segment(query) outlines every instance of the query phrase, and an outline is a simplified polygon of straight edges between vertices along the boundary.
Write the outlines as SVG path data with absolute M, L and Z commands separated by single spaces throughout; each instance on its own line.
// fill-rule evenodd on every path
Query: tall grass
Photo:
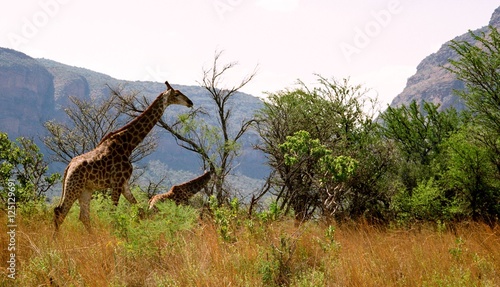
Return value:
M 157 214 L 143 214 L 140 209 L 121 202 L 116 210 L 106 199 L 99 198 L 92 203 L 92 217 L 93 233 L 89 235 L 78 219 L 78 207 L 74 206 L 55 240 L 53 239 L 52 212 L 50 208 L 40 208 L 18 214 L 16 280 L 7 279 L 6 267 L 1 269 L 0 286 L 385 286 L 500 286 L 500 227 L 492 228 L 479 223 L 461 224 L 451 231 L 439 226 L 423 226 L 418 229 L 379 228 L 363 223 L 344 224 L 339 226 L 318 222 L 310 222 L 297 226 L 293 220 L 286 218 L 276 219 L 265 216 L 249 219 L 232 211 L 219 211 L 216 216 L 201 216 L 197 210 L 167 202 L 158 206 L 160 210 Z M 5 265 L 9 255 L 4 245 L 8 240 L 5 224 L 1 224 L 0 241 L 2 245 L 1 262 Z M 6 215 L 0 211 L 0 222 L 7 222 Z M 219 217 L 226 213 L 229 217 L 225 222 Z

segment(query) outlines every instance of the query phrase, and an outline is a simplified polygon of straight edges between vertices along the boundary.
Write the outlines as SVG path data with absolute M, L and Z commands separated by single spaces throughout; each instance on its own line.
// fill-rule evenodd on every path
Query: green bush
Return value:
M 239 208 L 239 202 L 237 198 L 235 198 L 230 202 L 229 206 L 223 205 L 219 205 L 216 197 L 212 195 L 209 199 L 210 208 L 213 214 L 214 221 L 218 229 L 218 232 L 221 238 L 225 241 L 231 242 L 236 240 L 234 233 L 236 229 L 241 223 L 238 216 Z
M 455 198 L 447 198 L 446 191 L 437 181 L 432 178 L 422 181 L 410 192 L 403 188 L 393 197 L 392 208 L 396 216 L 397 222 L 404 225 L 413 222 L 420 222 L 424 221 L 437 222 L 446 222 L 454 219 L 458 214 L 462 212 L 462 203 Z
M 449 211 L 456 217 L 467 217 L 477 220 L 485 220 L 492 223 L 500 217 L 500 180 L 496 174 L 497 170 L 494 164 L 489 160 L 490 156 L 490 151 L 476 139 L 469 136 L 476 132 L 477 127 L 464 127 L 461 131 L 456 133 L 444 144 L 445 150 L 444 159 L 440 162 L 444 166 L 440 181 L 446 191 L 454 202 L 454 209 Z
M 258 218 L 264 221 L 273 221 L 277 220 L 283 216 L 284 215 L 284 211 L 280 208 L 280 206 L 276 200 L 273 200 L 269 205 L 268 210 L 263 211 L 258 214 Z
M 437 185 L 432 178 L 422 182 L 414 189 L 410 198 L 410 206 L 412 215 L 415 219 L 420 220 L 429 220 L 434 221 L 443 218 L 443 208 L 446 204 L 445 198 L 441 188 Z
M 143 211 L 148 207 L 140 204 L 132 205 L 122 199 L 116 209 L 112 204 L 111 200 L 107 197 L 100 195 L 92 202 L 92 209 L 97 211 L 97 215 L 102 223 L 110 226 L 117 237 L 122 240 L 125 254 L 132 257 L 141 256 L 153 256 L 161 253 L 161 241 L 172 242 L 177 240 L 178 231 L 189 230 L 193 228 L 198 218 L 198 211 L 190 207 L 181 205 L 176 205 L 175 202 L 168 200 L 157 204 L 158 212 Z M 142 194 L 135 194 L 136 198 L 141 202 L 147 202 L 147 200 L 141 200 Z
M 0 132 L 0 188 L 0 202 L 7 203 L 8 193 L 9 189 L 14 189 L 16 203 L 21 203 L 45 200 L 46 192 L 56 184 L 60 178 L 59 173 L 48 174 L 48 163 L 44 160 L 44 156 L 40 151 L 39 147 L 32 140 L 22 137 L 18 137 L 15 141 L 11 141 L 6 133 Z M 2 208 L 6 205 L 2 203 Z

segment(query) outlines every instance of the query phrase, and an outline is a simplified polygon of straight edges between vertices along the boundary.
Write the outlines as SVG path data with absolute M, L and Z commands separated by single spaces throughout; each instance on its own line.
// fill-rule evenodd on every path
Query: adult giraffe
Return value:
M 80 206 L 80 214 L 79 218 L 89 232 L 91 231 L 90 220 L 90 202 L 93 191 L 100 189 L 112 189 L 111 196 L 113 203 L 117 205 L 121 193 L 132 204 L 137 203 L 129 188 L 128 183 L 132 174 L 133 168 L 130 162 L 130 156 L 132 152 L 143 140 L 161 118 L 167 106 L 174 104 L 183 105 L 189 107 L 193 106 L 192 101 L 178 90 L 173 89 L 166 81 L 167 89 L 159 95 L 147 109 L 123 127 L 106 135 L 93 150 L 73 158 L 66 168 L 63 179 L 63 193 L 59 204 L 54 210 L 54 219 L 56 233 L 74 202 L 78 199 Z

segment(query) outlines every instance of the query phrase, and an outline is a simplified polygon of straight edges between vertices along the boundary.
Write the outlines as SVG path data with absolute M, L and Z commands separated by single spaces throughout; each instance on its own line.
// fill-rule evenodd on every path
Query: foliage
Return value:
M 393 197 L 393 207 L 397 213 L 397 220 L 401 223 L 406 224 L 412 222 L 441 222 L 441 220 L 450 220 L 450 212 L 454 211 L 452 203 L 446 198 L 444 190 L 437 184 L 435 180 L 431 178 L 429 180 L 420 182 L 409 194 L 403 190 L 401 191 Z
M 427 220 L 431 221 L 444 220 L 449 220 L 454 217 L 449 212 L 456 211 L 457 203 L 453 195 L 444 191 L 441 176 L 446 169 L 444 162 L 446 158 L 446 149 L 445 144 L 461 127 L 465 121 L 465 116 L 459 114 L 453 107 L 439 112 L 439 106 L 425 101 L 419 106 L 414 100 L 409 106 L 389 107 L 381 116 L 383 123 L 381 130 L 384 137 L 396 144 L 398 153 L 401 157 L 396 167 L 396 180 L 402 185 L 391 200 L 392 208 L 399 221 L 416 221 Z
M 447 222 L 471 218 L 475 220 L 484 220 L 491 223 L 496 221 L 500 213 L 498 203 L 500 198 L 499 189 L 500 183 L 496 177 L 495 167 L 488 157 L 488 150 L 477 138 L 471 137 L 479 127 L 473 124 L 468 113 L 464 112 L 459 121 L 455 121 L 455 111 L 439 111 L 435 118 L 442 120 L 435 122 L 437 128 L 436 133 L 443 133 L 438 130 L 453 121 L 458 124 L 452 129 L 445 129 L 446 133 L 435 144 L 428 152 L 429 158 L 422 162 L 409 159 L 400 163 L 400 181 L 404 186 L 392 199 L 393 210 L 399 220 L 408 221 L 418 220 Z M 397 129 L 393 126 L 394 134 L 398 133 L 408 135 L 405 131 L 418 129 L 415 125 L 419 126 L 424 122 L 430 122 L 431 113 L 418 117 L 422 120 L 408 122 Z M 409 137 L 400 143 L 401 150 L 417 141 Z M 399 119 L 400 124 L 408 119 Z M 411 154 L 404 151 L 401 151 L 407 155 Z M 388 119 L 393 120 L 393 118 L 384 116 Z M 385 125 L 391 125 L 390 121 Z M 427 143 L 432 142 L 428 138 Z
M 396 142 L 404 157 L 408 161 L 412 161 L 418 164 L 424 165 L 428 165 L 436 155 L 440 154 L 440 144 L 454 131 L 460 126 L 460 119 L 456 110 L 451 108 L 441 112 L 438 111 L 439 106 L 425 101 L 420 106 L 413 100 L 409 106 L 393 107 L 389 106 L 385 112 L 381 114 L 381 118 L 384 122 L 383 131 L 385 137 Z
M 484 33 L 477 35 L 472 32 L 469 33 L 478 44 L 474 45 L 467 42 L 452 41 L 451 48 L 460 55 L 458 60 L 450 60 L 451 67 L 447 68 L 452 72 L 461 80 L 465 83 L 466 89 L 456 93 L 465 100 L 466 105 L 474 116 L 473 120 L 475 125 L 479 127 L 474 135 L 482 144 L 486 146 L 490 153 L 489 155 L 490 159 L 496 167 L 498 175 L 500 176 L 500 87 L 500 34 L 496 28 L 491 26 L 488 34 Z
M 319 173 L 326 176 L 320 178 L 318 182 L 323 182 L 327 179 L 331 179 L 335 181 L 340 181 L 345 180 L 354 173 L 357 163 L 355 160 L 347 156 L 343 156 L 333 157 L 333 152 L 320 143 L 318 139 L 311 139 L 310 134 L 306 131 L 298 131 L 292 136 L 287 136 L 286 141 L 279 145 L 280 148 L 284 154 L 284 160 L 285 164 L 291 166 L 300 164 L 307 161 L 312 161 L 312 166 L 306 166 L 307 169 L 301 171 L 312 175 L 313 174 Z
M 118 239 L 123 247 L 124 255 L 131 258 L 137 258 L 141 256 L 155 256 L 162 253 L 157 243 L 160 238 L 169 239 L 174 238 L 176 233 L 185 230 L 191 229 L 194 225 L 198 216 L 198 212 L 192 208 L 180 205 L 178 206 L 172 201 L 161 202 L 156 205 L 157 209 L 155 214 L 143 212 L 148 206 L 136 205 L 132 205 L 125 201 L 121 201 L 117 207 L 114 206 L 109 197 L 106 197 L 101 194 L 96 194 L 96 198 L 92 202 L 92 208 L 97 214 L 101 223 L 106 225 L 112 228 L 114 234 Z M 148 202 L 143 193 L 137 194 L 134 195 L 142 202 Z
M 462 137 L 463 141 L 453 143 L 457 147 L 451 153 L 456 162 L 462 162 L 462 170 L 469 172 L 460 174 L 459 168 L 455 165 L 451 165 L 450 172 L 455 184 L 463 195 L 462 197 L 469 198 L 468 202 L 473 218 L 477 219 L 481 218 L 491 222 L 497 221 L 500 217 L 500 100 L 499 92 L 500 84 L 500 34 L 495 27 L 490 26 L 487 33 L 476 34 L 470 32 L 471 37 L 475 40 L 477 44 L 460 41 L 452 41 L 451 47 L 459 56 L 459 60 L 451 60 L 449 70 L 465 83 L 466 90 L 456 92 L 459 96 L 463 98 L 472 116 L 466 137 Z
M 267 257 L 267 260 L 263 260 L 260 267 L 260 272 L 262 275 L 263 283 L 267 286 L 289 286 L 292 276 L 292 261 L 294 253 L 296 249 L 296 239 L 286 236 L 280 237 L 279 246 L 272 246 L 270 253 Z
M 275 200 L 273 200 L 269 205 L 267 210 L 261 211 L 263 212 L 258 213 L 258 216 L 261 220 L 266 221 L 275 221 L 281 218 L 284 214 L 283 215 L 283 210 L 280 209 L 280 207 L 279 203 Z
M 384 206 L 388 196 L 385 192 L 390 192 L 387 174 L 393 160 L 391 148 L 381 141 L 376 128 L 378 124 L 373 121 L 373 102 L 366 98 L 362 87 L 350 85 L 348 80 L 338 81 L 334 79 L 330 80 L 318 76 L 318 85 L 311 89 L 301 82 L 297 89 L 288 89 L 269 95 L 264 107 L 257 115 L 256 128 L 264 142 L 258 147 L 267 154 L 270 166 L 274 169 L 273 176 L 269 181 L 274 185 L 275 194 L 285 213 L 293 209 L 298 219 L 308 219 L 319 207 L 324 215 L 333 215 L 338 218 L 355 217 L 378 210 L 381 202 Z M 354 169 L 355 161 L 358 168 Z
M 123 200 L 116 209 L 107 198 L 98 195 L 92 202 L 93 233 L 89 235 L 78 219 L 78 203 L 70 212 L 56 240 L 53 239 L 52 207 L 36 208 L 29 214 L 18 214 L 17 221 L 16 278 L 14 282 L 6 276 L 0 276 L 0 286 L 33 286 L 48 285 L 71 286 L 328 286 L 356 286 L 371 282 L 379 286 L 405 286 L 409 285 L 428 286 L 498 286 L 500 282 L 500 263 L 497 259 L 500 254 L 500 241 L 490 239 L 499 237 L 499 230 L 480 223 L 457 224 L 453 231 L 442 230 L 438 232 L 426 224 L 410 229 L 381 228 L 361 222 L 337 225 L 313 221 L 298 226 L 292 217 L 281 217 L 277 220 L 261 219 L 259 215 L 249 219 L 246 214 L 240 213 L 233 220 L 246 223 L 232 226 L 231 241 L 221 240 L 218 224 L 211 218 L 200 218 L 198 212 L 189 207 L 179 206 L 167 201 L 158 205 L 160 211 L 139 219 L 137 210 Z M 5 224 L 0 229 L 0 242 L 9 241 Z M 9 258 L 9 252 L 5 247 L 0 254 L 2 258 Z M 0 221 L 7 218 L 0 212 Z
M 21 203 L 45 199 L 45 193 L 60 179 L 60 175 L 56 173 L 52 174 L 47 174 L 48 168 L 48 164 L 44 160 L 37 145 L 32 140 L 21 137 L 14 142 L 9 140 L 8 135 L 0 132 L 0 184 L 2 187 L 0 194 L 0 198 L 4 204 L 7 200 L 7 181 L 10 179 L 15 179 L 16 189 L 16 202 Z
M 332 151 L 320 143 L 319 139 L 311 139 L 310 134 L 306 131 L 298 131 L 291 136 L 287 136 L 285 142 L 279 145 L 279 147 L 284 155 L 284 163 L 291 168 L 298 177 L 303 177 L 296 179 L 305 182 L 310 182 L 309 190 L 303 190 L 309 193 L 313 198 L 317 198 L 317 202 L 311 201 L 311 198 L 303 198 L 309 202 L 299 202 L 303 199 L 298 198 L 295 200 L 294 207 L 295 212 L 300 213 L 306 218 L 312 214 L 316 208 L 320 208 L 327 209 L 321 204 L 328 200 L 329 194 L 328 190 L 334 188 L 354 174 L 358 162 L 347 156 L 334 156 Z M 302 207 L 307 207 L 307 209 L 299 209 Z
M 237 198 L 233 198 L 229 204 L 230 205 L 219 205 L 219 204 L 215 196 L 212 195 L 209 199 L 210 209 L 213 215 L 214 222 L 218 229 L 219 234 L 222 240 L 229 242 L 231 242 L 235 240 L 234 234 L 235 230 L 239 225 L 240 223 L 238 215 L 239 211 L 239 203 Z
M 421 220 L 431 220 L 435 219 L 434 216 L 439 216 L 443 210 L 442 205 L 443 207 L 442 201 L 445 200 L 442 191 L 439 186 L 435 185 L 433 180 L 431 179 L 426 182 L 420 183 L 413 191 L 410 200 L 411 210 L 416 219 Z
M 440 181 L 444 190 L 452 196 L 452 200 L 456 202 L 455 215 L 461 215 L 457 219 L 471 218 L 475 220 L 484 220 L 487 222 L 492 223 L 500 217 L 500 181 L 496 175 L 496 170 L 494 164 L 490 161 L 488 149 L 475 138 L 470 136 L 478 127 L 468 126 L 452 136 L 448 140 L 443 146 L 446 149 L 441 162 L 443 166 L 442 174 Z

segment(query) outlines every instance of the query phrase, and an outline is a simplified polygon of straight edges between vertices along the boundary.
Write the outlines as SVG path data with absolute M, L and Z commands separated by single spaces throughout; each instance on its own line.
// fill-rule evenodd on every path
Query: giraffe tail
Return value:
M 66 180 L 68 172 L 70 165 L 69 163 L 65 170 L 63 177 L 62 184 L 62 192 L 61 197 L 59 202 L 58 207 L 63 203 L 66 196 L 66 189 L 65 184 L 66 186 Z
M 58 204 L 54 209 L 54 224 L 56 232 L 58 231 L 60 223 L 59 220 L 59 218 L 62 212 L 62 205 L 65 199 L 66 195 L 66 189 L 65 184 L 66 186 L 66 180 L 68 172 L 69 166 L 70 166 L 69 163 L 65 170 L 63 177 L 62 184 L 62 194 L 60 200 Z

